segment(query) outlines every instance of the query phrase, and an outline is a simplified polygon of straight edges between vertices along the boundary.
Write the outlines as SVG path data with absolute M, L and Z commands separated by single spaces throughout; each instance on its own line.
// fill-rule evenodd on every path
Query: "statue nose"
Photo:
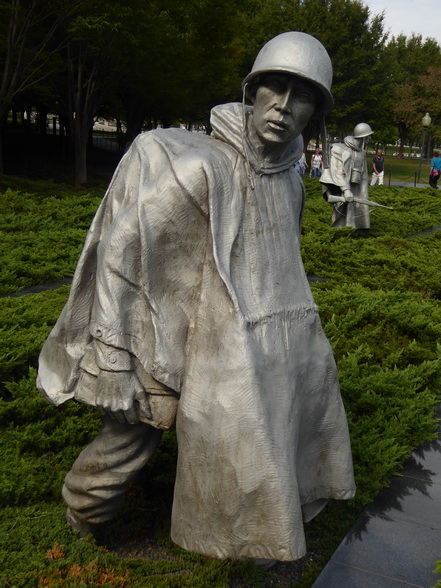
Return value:
M 290 113 L 291 113 L 290 100 L 290 93 L 291 92 L 287 91 L 286 92 L 279 96 L 276 105 L 276 110 L 283 112 Z

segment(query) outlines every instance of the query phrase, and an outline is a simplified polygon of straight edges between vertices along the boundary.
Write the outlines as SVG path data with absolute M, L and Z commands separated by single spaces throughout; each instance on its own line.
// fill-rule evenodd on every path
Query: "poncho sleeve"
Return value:
M 199 140 L 188 133 L 154 133 L 139 136 L 122 160 L 91 226 L 75 273 L 68 301 L 40 354 L 37 386 L 50 402 L 58 405 L 72 397 L 94 405 L 93 384 L 99 371 L 93 353 L 93 344 L 95 340 L 132 354 L 138 375 L 145 386 L 152 385 L 165 391 L 179 392 L 184 369 L 187 334 L 198 298 L 202 266 L 208 241 L 207 184 L 202 165 L 198 162 L 192 142 Z
M 324 189 L 332 191 L 335 186 L 338 192 L 341 191 L 350 190 L 351 166 L 351 156 L 350 152 L 346 147 L 336 144 L 332 146 L 330 157 L 330 166 L 323 171 L 320 181 L 325 187 Z

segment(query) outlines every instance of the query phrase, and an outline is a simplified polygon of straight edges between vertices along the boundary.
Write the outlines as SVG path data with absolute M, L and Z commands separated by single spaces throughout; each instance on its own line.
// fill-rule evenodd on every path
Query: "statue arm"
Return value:
M 351 154 L 345 149 L 334 152 L 332 149 L 331 167 L 333 170 L 333 176 L 335 184 L 339 186 L 343 192 L 351 189 L 350 183 L 351 169 Z
M 343 197 L 346 202 L 353 202 L 353 196 L 350 183 L 351 171 L 351 153 L 345 148 L 340 148 L 335 144 L 331 150 L 331 154 L 329 170 L 325 170 L 321 181 L 329 185 L 328 193 L 331 189 L 332 194 L 332 185 L 339 188 Z
M 155 410 L 153 396 L 179 394 L 179 375 L 184 361 L 188 318 L 193 311 L 204 257 L 201 243 L 205 243 L 207 222 L 202 205 L 207 192 L 206 181 L 201 166 L 189 165 L 188 157 L 177 159 L 158 174 L 154 182 L 143 182 L 137 202 L 120 213 L 101 241 L 97 253 L 96 287 L 89 332 L 93 338 L 94 360 L 99 371 L 96 382 L 95 404 L 103 411 L 122 422 L 148 422 Z

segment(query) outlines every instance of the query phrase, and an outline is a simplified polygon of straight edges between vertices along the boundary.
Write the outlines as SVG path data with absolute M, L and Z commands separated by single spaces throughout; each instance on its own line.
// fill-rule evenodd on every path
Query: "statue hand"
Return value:
M 350 190 L 346 190 L 343 195 L 345 199 L 346 202 L 353 202 L 354 198 L 354 197 L 351 191 Z
M 139 422 L 139 408 L 145 414 L 150 414 L 151 412 L 147 396 L 143 387 L 134 371 L 110 371 L 100 370 L 97 380 L 96 405 L 102 413 L 108 415 L 122 423 L 134 424 Z

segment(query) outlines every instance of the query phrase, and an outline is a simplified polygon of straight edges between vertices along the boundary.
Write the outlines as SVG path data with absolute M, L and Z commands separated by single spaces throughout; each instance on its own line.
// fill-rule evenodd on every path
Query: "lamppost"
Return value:
M 420 157 L 420 159 L 418 171 L 418 178 L 417 182 L 420 183 L 421 168 L 423 157 L 426 155 L 425 150 L 425 142 L 427 131 L 428 128 L 431 123 L 431 118 L 428 112 L 427 111 L 422 120 L 423 132 L 422 139 Z

